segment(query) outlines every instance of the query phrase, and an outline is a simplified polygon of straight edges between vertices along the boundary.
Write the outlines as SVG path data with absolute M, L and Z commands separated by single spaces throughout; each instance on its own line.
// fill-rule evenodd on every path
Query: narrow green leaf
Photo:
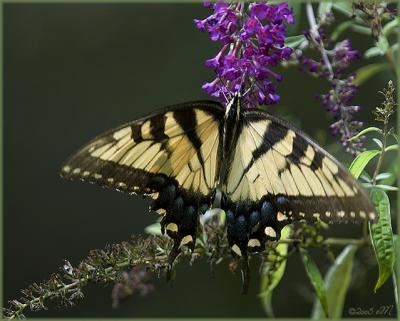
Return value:
M 326 19 L 326 15 L 330 13 L 332 9 L 332 2 L 323 2 L 319 4 L 318 9 L 318 16 L 320 20 L 324 20 Z
M 378 150 L 369 150 L 361 153 L 353 160 L 349 168 L 349 170 L 355 178 L 358 178 L 364 169 L 371 160 L 381 152 Z
M 346 296 L 350 283 L 353 266 L 354 257 L 357 250 L 357 247 L 353 245 L 348 245 L 342 251 L 328 271 L 325 277 L 325 283 L 329 308 L 329 314 L 331 318 L 341 318 L 342 316 L 343 309 Z M 319 319 L 324 318 L 324 312 L 318 299 L 314 301 L 312 316 L 313 319 Z
M 372 139 L 381 150 L 383 146 L 383 145 L 382 141 L 376 138 L 372 138 Z
M 285 46 L 292 48 L 296 48 L 299 45 L 304 41 L 306 40 L 304 36 L 302 35 L 299 35 L 295 36 L 287 37 L 285 40 Z
M 379 268 L 379 276 L 374 289 L 375 292 L 384 284 L 391 275 L 393 271 L 395 258 L 395 252 L 393 238 L 393 234 L 391 225 L 390 204 L 388 196 L 383 190 L 377 189 L 373 189 L 371 195 L 372 201 L 376 208 L 378 215 L 378 222 L 375 224 L 370 224 L 370 232 L 373 245 Z
M 395 158 L 394 158 L 389 166 L 388 171 L 388 172 L 392 174 L 390 177 L 384 179 L 379 183 L 386 185 L 393 185 L 396 181 L 397 177 L 399 177 L 400 173 L 400 162 L 398 157 L 397 157 Z
M 351 27 L 352 30 L 358 33 L 366 35 L 371 35 L 371 29 L 367 27 L 359 25 L 353 23 L 353 25 Z
M 376 176 L 376 181 L 387 179 L 393 176 L 393 174 L 388 172 L 383 172 L 385 173 L 381 173 Z
M 353 21 L 349 20 L 347 21 L 345 21 L 339 24 L 332 33 L 331 38 L 333 39 L 331 40 L 337 41 L 338 39 L 344 31 L 345 31 L 350 27 L 353 25 Z
M 396 16 L 396 18 L 389 22 L 385 24 L 386 25 L 382 28 L 382 32 L 385 37 L 389 37 L 387 36 L 397 27 L 399 23 L 399 20 Z
M 161 230 L 161 224 L 158 222 L 147 226 L 144 230 L 147 234 L 154 235 L 162 235 Z
M 398 144 L 400 143 L 400 139 L 398 135 L 396 133 L 392 133 L 392 135 L 396 140 Z
M 398 144 L 393 144 L 395 145 L 391 145 L 387 147 L 386 146 L 385 152 L 390 151 L 397 151 L 398 149 Z
M 379 37 L 378 41 L 377 41 L 376 45 L 383 53 L 384 54 L 386 53 L 389 47 L 389 43 L 386 37 L 385 36 L 381 34 Z
M 329 314 L 329 310 L 328 306 L 327 295 L 323 280 L 320 272 L 316 264 L 312 258 L 309 254 L 305 249 L 300 249 L 300 251 L 304 266 L 307 274 L 319 300 L 326 317 L 330 317 Z
M 396 51 L 397 51 L 399 47 L 399 43 L 396 43 L 391 46 L 391 50 L 394 56 L 395 54 L 396 56 Z
M 351 141 L 366 134 L 366 133 L 373 132 L 380 132 L 382 131 L 378 128 L 376 127 L 369 127 L 365 129 L 364 129 L 354 136 L 347 140 L 350 141 Z
M 274 315 L 272 307 L 272 297 L 273 291 L 277 285 L 278 285 L 284 274 L 286 266 L 286 257 L 288 250 L 288 243 L 279 243 L 276 248 L 276 252 L 270 252 L 266 260 L 262 269 L 261 279 L 260 286 L 260 292 L 259 296 L 262 302 L 264 310 L 269 317 L 273 317 Z M 292 229 L 292 228 L 289 224 L 282 229 L 281 234 L 281 240 L 289 239 Z
M 376 188 L 386 191 L 397 191 L 398 189 L 397 187 L 388 185 L 381 184 L 377 184 L 376 187 Z
M 384 52 L 378 47 L 375 46 L 368 49 L 364 52 L 364 57 L 368 59 L 373 57 L 380 56 L 384 55 Z
M 363 84 L 365 82 L 376 74 L 383 71 L 388 70 L 391 66 L 387 63 L 374 63 L 362 67 L 355 71 L 356 75 L 354 82 L 355 83 L 359 85 Z
M 347 16 L 349 17 L 353 16 L 353 12 L 352 5 L 350 2 L 340 1 L 342 2 L 334 2 L 333 4 L 333 8 L 341 12 Z

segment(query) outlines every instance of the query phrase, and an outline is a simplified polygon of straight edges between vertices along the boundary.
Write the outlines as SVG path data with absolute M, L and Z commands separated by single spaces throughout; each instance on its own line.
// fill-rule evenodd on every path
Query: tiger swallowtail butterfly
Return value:
M 238 256 L 247 257 L 247 252 L 263 250 L 266 240 L 279 240 L 282 227 L 296 220 L 314 221 L 318 218 L 328 223 L 367 220 L 376 220 L 375 210 L 367 195 L 347 170 L 332 156 L 301 131 L 262 110 L 241 108 L 240 98 L 237 94 L 225 108 L 217 102 L 201 101 L 171 106 L 145 117 L 118 127 L 96 137 L 66 161 L 61 170 L 62 177 L 69 179 L 78 179 L 113 188 L 126 193 L 148 195 L 154 199 L 151 209 L 162 215 L 162 231 L 167 233 L 174 241 L 174 248 L 171 254 L 171 264 L 183 245 L 194 247 L 199 216 L 211 208 L 222 208 L 226 214 L 228 242 Z

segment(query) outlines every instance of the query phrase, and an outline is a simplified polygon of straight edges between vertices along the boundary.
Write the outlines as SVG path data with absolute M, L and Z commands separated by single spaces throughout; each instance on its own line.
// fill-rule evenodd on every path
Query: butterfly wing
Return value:
M 247 110 L 242 113 L 236 147 L 232 153 L 231 164 L 224 184 L 225 204 L 228 220 L 228 236 L 233 250 L 242 255 L 249 247 L 256 248 L 262 247 L 266 239 L 275 240 L 280 238 L 280 230 L 294 219 L 300 220 L 315 221 L 317 217 L 326 222 L 343 221 L 375 220 L 375 210 L 364 190 L 342 165 L 305 134 L 283 121 L 265 112 L 257 110 Z
M 351 175 L 333 156 L 328 153 L 304 133 L 285 122 L 263 111 L 250 110 L 243 113 L 242 127 L 239 135 L 236 149 L 233 156 L 232 165 L 226 181 L 226 194 L 232 202 L 257 202 L 266 197 L 272 200 L 277 207 L 277 211 L 298 219 L 314 219 L 318 216 L 325 221 L 353 221 L 359 219 L 375 219 L 375 212 L 374 208 L 365 192 Z M 282 204 L 278 204 L 277 198 L 282 200 Z M 237 168 L 243 169 L 238 172 Z
M 163 226 L 175 236 L 179 234 L 179 240 L 188 235 L 194 235 L 195 223 L 199 207 L 207 207 L 210 202 L 210 197 L 216 185 L 220 148 L 221 124 L 223 117 L 223 109 L 219 104 L 211 102 L 197 102 L 168 107 L 162 111 L 121 126 L 98 136 L 83 147 L 68 159 L 62 167 L 61 174 L 66 179 L 78 179 L 113 188 L 126 193 L 134 193 L 147 195 L 151 194 L 155 201 L 152 207 L 160 213 L 168 212 L 163 221 Z M 187 226 L 186 230 L 178 231 L 181 226 Z

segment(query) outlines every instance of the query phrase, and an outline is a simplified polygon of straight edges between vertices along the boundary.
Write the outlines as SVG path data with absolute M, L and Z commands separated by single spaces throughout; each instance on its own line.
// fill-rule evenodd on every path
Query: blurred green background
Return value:
M 158 215 L 148 212 L 149 200 L 125 195 L 84 183 L 63 181 L 58 175 L 61 163 L 82 144 L 103 131 L 146 114 L 165 105 L 208 98 L 201 89 L 201 83 L 212 79 L 213 73 L 204 67 L 204 60 L 216 54 L 219 44 L 211 43 L 207 35 L 196 30 L 191 20 L 207 16 L 208 10 L 197 4 L 4 4 L 4 73 L 5 156 L 4 295 L 6 301 L 18 297 L 20 289 L 36 281 L 44 280 L 61 266 L 64 258 L 76 264 L 92 249 L 101 248 L 110 243 L 126 240 L 133 234 L 142 233 L 145 226 L 152 224 Z M 253 260 L 250 294 L 240 295 L 241 282 L 239 273 L 231 274 L 225 263 L 217 267 L 214 279 L 206 262 L 197 262 L 191 267 L 185 260 L 177 268 L 177 279 L 171 283 L 155 279 L 155 292 L 144 298 L 134 296 L 123 302 L 117 310 L 111 307 L 111 286 L 89 285 L 85 299 L 73 308 L 52 309 L 27 316 L 67 317 L 263 317 L 264 313 L 258 298 L 258 260 Z M 284 77 L 278 91 L 282 98 L 280 105 L 269 107 L 270 111 L 290 120 L 312 136 L 342 161 L 348 162 L 352 159 L 341 152 L 341 147 L 328 132 L 329 117 L 314 96 L 329 89 L 326 83 L 303 74 L 294 68 L 281 70 Z M 290 258 L 284 279 L 275 291 L 273 303 L 277 317 L 306 317 L 310 315 L 313 294 L 300 259 L 295 255 Z M 348 294 L 344 313 L 347 317 L 349 307 L 368 308 L 394 304 L 392 285 L 389 281 L 378 293 L 372 294 L 378 266 L 371 264 L 374 260 L 371 249 L 358 252 L 352 288 Z M 382 100 L 378 93 L 394 75 L 386 72 L 364 84 L 354 102 L 364 107 L 358 118 L 372 125 L 371 109 Z M 353 225 L 333 226 L 330 235 L 359 237 L 360 227 Z M 372 43 L 369 37 L 347 34 L 354 40 L 354 47 L 362 52 Z M 326 271 L 331 262 L 316 250 L 315 256 L 322 271 Z M 355 64 L 355 68 L 363 64 L 362 60 Z

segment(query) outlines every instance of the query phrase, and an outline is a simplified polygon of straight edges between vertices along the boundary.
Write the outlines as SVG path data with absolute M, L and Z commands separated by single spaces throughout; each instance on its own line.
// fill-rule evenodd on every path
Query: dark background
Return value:
M 122 4 L 109 5 L 105 4 L 6 4 L 4 8 L 5 126 L 5 199 L 4 236 L 5 244 L 4 289 L 5 301 L 18 297 L 20 289 L 34 282 L 43 280 L 58 269 L 64 258 L 76 264 L 92 249 L 101 248 L 110 243 L 126 240 L 133 234 L 142 233 L 145 226 L 152 224 L 158 215 L 147 211 L 149 201 L 103 189 L 84 183 L 63 181 L 58 175 L 60 165 L 67 156 L 98 133 L 146 114 L 159 107 L 180 102 L 207 98 L 200 85 L 213 77 L 212 72 L 204 67 L 204 60 L 216 54 L 219 45 L 211 42 L 206 35 L 196 30 L 192 22 L 194 18 L 205 17 L 209 12 L 200 5 Z M 163 279 L 155 281 L 156 291 L 144 298 L 135 296 L 122 303 L 118 310 L 111 308 L 111 286 L 88 286 L 85 299 L 73 308 L 52 310 L 27 315 L 32 316 L 72 317 L 76 316 L 99 317 L 127 316 L 134 317 L 258 317 L 265 316 L 258 298 L 258 263 L 254 259 L 250 292 L 246 297 L 240 294 L 241 276 L 230 274 L 225 263 L 219 266 L 213 280 L 206 262 L 198 262 L 191 267 L 185 261 L 179 266 L 176 280 L 170 285 Z M 352 160 L 341 152 L 341 147 L 328 133 L 329 118 L 313 95 L 329 90 L 326 83 L 298 72 L 296 68 L 281 71 L 286 79 L 278 86 L 282 104 L 268 108 L 300 126 L 342 161 Z M 277 317 L 309 317 L 312 301 L 312 291 L 299 258 L 296 254 L 290 258 L 285 277 L 274 293 L 274 307 Z M 390 281 L 375 295 L 372 289 L 377 276 L 377 267 L 366 263 L 373 260 L 372 251 L 359 251 L 355 272 L 354 285 L 346 300 L 345 316 L 349 307 L 376 307 L 393 304 L 393 291 Z M 394 74 L 387 73 L 377 76 L 362 87 L 354 102 L 365 107 L 358 117 L 368 123 L 372 121 L 371 110 L 382 99 L 377 93 Z M 349 225 L 331 228 L 331 235 L 359 236 L 360 226 Z M 364 36 L 354 39 L 356 48 L 364 52 L 371 40 Z M 314 253 L 323 272 L 330 264 L 321 252 Z

